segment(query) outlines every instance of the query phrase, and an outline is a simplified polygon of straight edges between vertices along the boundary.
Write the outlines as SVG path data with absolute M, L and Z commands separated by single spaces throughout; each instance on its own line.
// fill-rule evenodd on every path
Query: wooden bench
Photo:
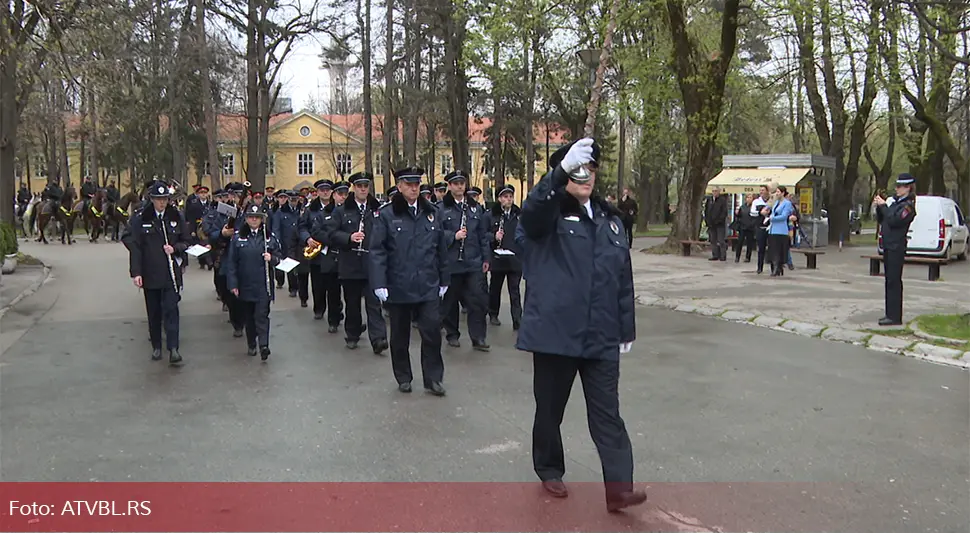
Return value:
M 681 240 L 680 243 L 682 246 L 682 256 L 687 257 L 691 256 L 691 248 L 693 245 L 704 246 L 709 245 L 708 241 L 686 240 Z
M 940 277 L 940 267 L 949 263 L 949 259 L 939 258 L 915 257 L 906 257 L 903 263 L 910 264 L 924 264 L 928 266 L 928 281 L 938 281 Z M 880 276 L 881 264 L 884 261 L 884 257 L 880 255 L 864 255 L 860 257 L 870 259 L 870 276 Z
M 806 269 L 817 269 L 817 255 L 824 255 L 826 252 L 817 250 L 809 249 L 791 249 L 790 252 L 800 253 L 805 255 L 807 262 Z

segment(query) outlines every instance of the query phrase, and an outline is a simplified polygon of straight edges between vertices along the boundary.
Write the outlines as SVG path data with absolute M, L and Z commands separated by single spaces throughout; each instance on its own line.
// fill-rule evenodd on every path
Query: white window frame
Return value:
M 383 170 L 382 166 L 383 162 L 383 155 L 377 155 L 375 158 L 373 169 L 374 167 L 374 176 L 380 176 L 383 174 Z
M 205 175 L 210 175 L 210 171 L 208 158 L 206 158 L 202 163 L 202 174 Z
M 299 130 L 299 134 L 303 137 L 309 137 L 312 133 L 312 131 L 310 127 L 306 125 L 303 125 Z
M 439 156 L 440 172 L 441 175 L 446 175 L 454 170 L 454 164 L 453 157 L 447 154 L 443 154 Z
M 336 165 L 337 173 L 341 176 L 346 176 L 352 173 L 353 163 L 353 159 L 351 153 L 341 153 L 336 155 Z
M 267 154 L 266 167 L 266 176 L 274 176 L 276 173 L 276 156 L 275 152 Z
M 297 176 L 310 176 L 314 175 L 314 153 L 297 153 Z
M 235 159 L 233 153 L 227 153 L 220 156 L 222 164 L 222 170 L 224 176 L 235 176 Z

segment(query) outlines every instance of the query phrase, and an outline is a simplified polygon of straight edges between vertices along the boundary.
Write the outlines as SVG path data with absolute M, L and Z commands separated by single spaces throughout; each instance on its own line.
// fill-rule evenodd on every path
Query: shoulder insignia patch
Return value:
M 432 214 L 428 214 L 427 219 L 428 217 L 429 222 L 433 222 L 434 220 L 434 215 Z
M 619 233 L 618 225 L 615 222 L 611 221 L 610 223 L 610 227 L 612 231 L 616 234 L 620 234 Z

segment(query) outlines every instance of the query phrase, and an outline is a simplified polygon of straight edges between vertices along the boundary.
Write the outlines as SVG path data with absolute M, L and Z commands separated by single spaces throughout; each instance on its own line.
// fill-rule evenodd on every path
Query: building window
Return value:
M 89 177 L 92 165 L 92 154 L 88 153 L 85 157 L 83 161 L 83 167 L 81 170 L 82 178 Z
M 274 176 L 276 173 L 276 157 L 275 153 L 270 153 L 267 155 L 266 166 L 266 175 L 270 176 Z
M 449 173 L 453 170 L 453 160 L 452 156 L 448 155 L 441 155 L 440 160 L 441 174 L 445 175 Z
M 383 169 L 382 165 L 383 161 L 383 155 L 379 155 L 375 157 L 374 167 L 373 165 L 374 171 L 374 175 L 379 176 L 383 174 Z
M 336 159 L 336 165 L 337 171 L 340 176 L 345 176 L 350 174 L 352 170 L 352 159 L 351 154 L 345 153 L 337 154 Z
M 310 135 L 311 131 L 309 127 L 307 126 L 302 126 L 299 131 L 300 135 L 303 137 L 307 137 Z
M 46 158 L 42 155 L 35 155 L 33 162 L 33 171 L 34 177 L 40 178 L 47 176 L 47 162 Z
M 309 176 L 314 174 L 314 155 L 311 153 L 299 153 L 297 161 L 298 171 L 298 175 L 303 176 Z
M 234 154 L 225 154 L 222 156 L 223 164 L 223 175 L 230 176 L 235 176 L 234 159 Z

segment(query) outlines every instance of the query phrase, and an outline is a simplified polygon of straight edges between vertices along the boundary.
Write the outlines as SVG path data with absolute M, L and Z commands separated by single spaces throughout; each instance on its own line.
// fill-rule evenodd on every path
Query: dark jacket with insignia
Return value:
M 225 261 L 229 243 L 232 237 L 224 237 L 221 233 L 222 229 L 228 224 L 229 220 L 228 216 L 223 214 L 218 211 L 218 207 L 214 202 L 203 219 L 203 231 L 207 237 L 207 242 L 212 248 L 211 252 L 213 263 L 219 275 L 226 276 L 228 267 Z M 245 224 L 244 217 L 238 215 L 233 228 L 236 232 Z
M 142 210 L 134 215 L 129 230 L 123 237 L 123 242 L 129 251 L 129 269 L 131 277 L 142 276 L 144 289 L 157 289 L 172 288 L 172 277 L 170 267 L 174 270 L 179 290 L 182 286 L 182 269 L 171 262 L 174 256 L 183 254 L 188 247 L 190 237 L 180 214 L 176 208 L 167 207 L 163 213 L 163 221 L 157 218 L 153 205 L 149 204 Z M 166 243 L 166 234 L 168 244 L 174 248 L 175 252 L 172 256 L 166 255 L 163 248 Z
M 96 194 L 97 190 L 96 183 L 86 181 L 81 184 L 80 193 L 82 198 L 85 199 Z
M 503 249 L 514 253 L 516 255 L 493 255 L 490 265 L 490 271 L 509 272 L 518 272 L 522 271 L 521 247 L 516 241 L 515 236 L 519 223 L 520 207 L 512 205 L 507 216 L 498 202 L 491 209 L 489 218 L 490 222 L 490 231 L 489 236 L 492 243 L 492 249 Z M 501 225 L 504 235 L 501 242 L 495 241 L 495 236 Z
M 280 244 L 283 256 L 303 261 L 302 250 L 302 246 L 299 245 L 299 227 L 300 211 L 293 209 L 288 203 L 276 211 L 270 218 L 270 230 L 276 237 Z
M 908 243 L 907 235 L 911 224 L 916 217 L 915 200 L 911 197 L 900 199 L 894 197 L 895 201 L 890 205 L 881 205 L 876 208 L 877 221 L 880 225 L 883 249 L 893 251 L 906 250 Z
M 265 300 L 268 296 L 271 301 L 275 298 L 275 285 L 273 268 L 281 262 L 281 250 L 278 240 L 271 233 L 264 242 L 263 229 L 253 232 L 247 224 L 233 236 L 228 248 L 227 267 L 227 286 L 229 290 L 239 289 L 239 300 L 250 302 Z M 263 258 L 264 249 L 271 254 L 272 258 L 268 265 Z M 271 269 L 269 275 L 269 283 L 267 283 L 267 268 Z M 269 285 L 269 293 L 266 292 Z
M 449 255 L 449 272 L 455 274 L 460 273 L 481 272 L 482 262 L 488 262 L 491 255 L 490 243 L 491 239 L 488 234 L 488 223 L 486 212 L 482 206 L 466 196 L 465 226 L 467 231 L 463 253 L 463 261 L 458 261 L 462 241 L 455 238 L 455 233 L 461 228 L 462 210 L 449 191 L 445 196 L 443 201 L 438 210 L 441 220 L 441 225 L 444 231 Z
M 335 211 L 333 230 L 330 234 L 328 245 L 341 251 L 338 267 L 339 278 L 358 280 L 368 278 L 367 265 L 369 252 L 355 253 L 360 245 L 351 241 L 349 237 L 360 229 L 361 213 L 355 197 L 349 197 L 339 209 Z M 380 204 L 374 196 L 369 195 L 364 212 L 364 239 L 362 244 L 365 251 L 370 249 L 374 224 L 380 215 Z
M 371 237 L 368 267 L 371 289 L 386 288 L 389 293 L 387 304 L 402 304 L 438 301 L 439 288 L 450 284 L 450 274 L 448 268 L 448 253 L 445 235 L 436 208 L 426 200 L 418 198 L 416 218 L 410 214 L 407 201 L 402 195 L 395 195 L 391 203 L 381 209 L 380 216 L 376 219 Z
M 607 202 L 595 196 L 591 199 L 593 218 L 589 219 L 585 208 L 572 196 L 565 192 L 568 175 L 558 166 L 536 185 L 522 207 L 519 223 L 524 231 L 525 269 L 528 276 L 523 316 L 516 346 L 521 350 L 592 359 L 619 360 L 619 344 L 635 340 L 634 294 L 630 251 L 622 227 L 621 214 Z
M 120 201 L 120 194 L 117 188 L 111 185 L 106 188 L 106 196 L 109 201 L 116 202 Z
M 42 199 L 49 200 L 54 200 L 58 201 L 62 198 L 64 193 L 60 186 L 55 183 L 51 183 L 46 186 L 42 193 Z
M 306 246 L 307 239 L 312 238 L 324 245 L 326 253 L 322 251 L 314 258 L 310 260 L 310 264 L 317 265 L 321 273 L 337 273 L 339 250 L 334 248 L 330 242 L 330 234 L 336 226 L 336 212 L 340 210 L 332 200 L 324 206 L 319 198 L 314 198 L 307 206 L 301 224 L 299 239 L 301 261 L 302 259 L 302 247 Z
M 193 194 L 186 197 L 184 212 L 185 210 L 185 219 L 192 224 L 200 220 L 205 216 L 207 209 L 207 204 L 204 204 L 197 195 Z

